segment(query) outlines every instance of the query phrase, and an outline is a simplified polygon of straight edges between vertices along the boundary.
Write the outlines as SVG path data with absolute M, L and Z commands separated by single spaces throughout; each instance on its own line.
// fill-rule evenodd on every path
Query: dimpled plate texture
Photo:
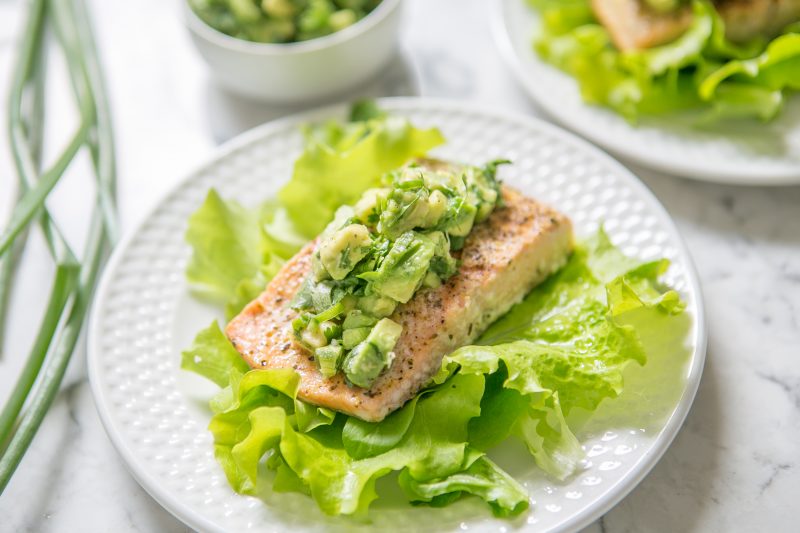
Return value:
M 636 127 L 611 110 L 583 103 L 574 78 L 541 61 L 533 49 L 532 44 L 539 22 L 538 14 L 523 0 L 499 0 L 488 3 L 495 39 L 507 63 L 526 91 L 548 114 L 565 126 L 622 157 L 645 166 L 691 178 L 736 184 L 765 185 L 800 183 L 800 95 L 790 96 L 778 118 L 766 124 L 755 121 L 744 121 L 703 129 L 696 127 L 698 116 L 694 114 L 644 119 Z
M 305 495 L 264 493 L 263 500 L 234 494 L 213 457 L 211 435 L 205 430 L 211 415 L 205 404 L 215 388 L 200 378 L 179 370 L 180 351 L 189 345 L 195 332 L 220 316 L 218 310 L 192 299 L 182 276 L 190 251 L 183 239 L 187 220 L 212 187 L 249 205 L 272 196 L 289 174 L 301 146 L 298 123 L 344 115 L 345 107 L 331 108 L 265 125 L 234 140 L 169 194 L 116 252 L 107 269 L 93 309 L 89 343 L 90 377 L 99 412 L 109 435 L 136 479 L 167 509 L 194 528 L 205 531 L 357 531 L 373 527 L 394 531 L 429 530 L 503 531 L 507 529 L 568 530 L 588 523 L 612 506 L 641 480 L 669 445 L 687 413 L 700 378 L 705 351 L 700 294 L 691 261 L 669 217 L 651 193 L 623 167 L 584 142 L 545 123 L 471 109 L 463 105 L 423 99 L 385 99 L 380 105 L 423 126 L 439 126 L 449 142 L 434 155 L 474 163 L 505 156 L 515 163 L 502 168 L 501 178 L 528 194 L 555 205 L 571 217 L 580 236 L 594 231 L 601 219 L 614 241 L 627 253 L 645 258 L 666 257 L 674 261 L 667 278 L 687 301 L 688 326 L 681 363 L 675 366 L 679 381 L 677 394 L 663 401 L 653 398 L 641 419 L 607 415 L 592 419 L 579 434 L 587 453 L 581 472 L 567 483 L 554 483 L 541 474 L 521 445 L 505 444 L 491 455 L 530 490 L 532 511 L 512 522 L 492 518 L 487 506 L 473 497 L 443 509 L 407 506 L 391 482 L 379 483 L 378 490 L 387 496 L 373 504 L 368 523 L 324 516 Z

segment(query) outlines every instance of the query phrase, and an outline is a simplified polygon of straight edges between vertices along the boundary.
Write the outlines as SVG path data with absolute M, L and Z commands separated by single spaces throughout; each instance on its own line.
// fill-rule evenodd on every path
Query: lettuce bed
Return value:
M 608 32 L 595 18 L 588 0 L 527 0 L 541 15 L 542 23 L 533 46 L 542 59 L 576 77 L 584 101 L 609 107 L 633 122 L 645 115 L 660 115 L 689 110 L 702 110 L 701 123 L 733 118 L 755 118 L 767 121 L 778 115 L 788 92 L 800 89 L 800 24 L 791 25 L 772 41 L 761 39 L 743 44 L 734 44 L 725 38 L 724 23 L 709 1 L 693 0 L 693 23 L 682 36 L 670 43 L 640 51 L 620 52 L 612 43 Z
M 380 423 L 369 423 L 303 402 L 297 398 L 299 378 L 293 370 L 249 370 L 215 322 L 199 333 L 182 358 L 182 367 L 205 376 L 222 388 L 210 401 L 215 454 L 233 489 L 242 494 L 259 494 L 259 483 L 271 482 L 276 492 L 299 492 L 310 495 L 325 514 L 362 516 L 377 497 L 376 480 L 392 472 L 411 503 L 444 506 L 467 494 L 484 499 L 496 516 L 514 516 L 528 509 L 528 494 L 512 476 L 487 457 L 486 452 L 508 437 L 523 441 L 538 466 L 554 478 L 565 479 L 575 472 L 584 454 L 566 419 L 572 410 L 595 411 L 603 400 L 615 398 L 623 391 L 623 370 L 632 360 L 643 366 L 647 358 L 637 330 L 625 317 L 638 313 L 637 326 L 663 330 L 684 307 L 676 292 L 659 285 L 658 278 L 669 265 L 665 260 L 642 262 L 623 256 L 602 230 L 579 245 L 567 264 L 488 329 L 475 345 L 462 347 L 445 358 L 440 372 L 420 394 Z M 369 104 L 361 104 L 348 124 L 331 123 L 306 130 L 306 147 L 279 199 L 251 209 L 221 198 L 213 191 L 190 220 L 187 238 L 194 251 L 186 275 L 198 294 L 224 305 L 228 316 L 235 314 L 306 240 L 321 229 L 339 204 L 350 202 L 384 173 L 444 141 L 436 130 L 419 130 L 400 118 L 385 116 Z M 264 469 L 273 471 L 271 476 L 258 475 Z

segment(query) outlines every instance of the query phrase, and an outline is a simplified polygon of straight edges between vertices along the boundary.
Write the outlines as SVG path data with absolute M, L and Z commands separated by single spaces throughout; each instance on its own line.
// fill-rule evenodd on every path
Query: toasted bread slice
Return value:
M 495 209 L 488 219 L 474 228 L 461 252 L 460 271 L 437 289 L 421 289 L 407 304 L 400 305 L 391 317 L 404 328 L 394 350 L 396 355 L 392 365 L 367 389 L 347 385 L 341 373 L 328 380 L 321 374 L 311 353 L 296 341 L 290 322 L 298 315 L 288 305 L 310 271 L 312 254 L 316 243 L 312 242 L 290 260 L 268 285 L 265 291 L 228 324 L 225 333 L 252 368 L 294 368 L 301 377 L 299 397 L 305 401 L 349 414 L 368 421 L 379 421 L 413 397 L 439 370 L 443 356 L 456 348 L 474 341 L 489 324 L 505 313 L 537 284 L 564 264 L 573 247 L 571 224 L 565 216 L 509 188 L 503 188 L 504 205 Z

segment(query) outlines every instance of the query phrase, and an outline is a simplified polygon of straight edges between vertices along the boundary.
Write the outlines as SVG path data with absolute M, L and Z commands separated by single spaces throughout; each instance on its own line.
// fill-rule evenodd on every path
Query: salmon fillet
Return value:
M 439 369 L 444 355 L 475 340 L 486 327 L 506 312 L 535 286 L 564 264 L 573 246 L 571 223 L 564 215 L 505 186 L 502 192 L 505 205 L 497 207 L 487 220 L 475 226 L 460 253 L 461 265 L 458 273 L 436 289 L 420 289 L 408 303 L 399 306 L 390 318 L 404 327 L 395 349 L 395 362 L 367 389 L 348 386 L 341 373 L 327 379 L 320 373 L 312 354 L 295 339 L 291 324 L 297 313 L 288 305 L 310 272 L 312 255 L 317 241 L 310 243 L 288 262 L 266 287 L 265 291 L 227 325 L 226 335 L 252 368 L 292 368 L 300 374 L 299 396 L 302 400 L 352 415 L 367 421 L 380 421 L 415 395 Z
M 647 8 L 641 0 L 592 0 L 592 8 L 597 18 L 608 31 L 616 47 L 623 51 L 647 48 L 670 42 L 682 34 L 691 23 L 692 15 L 690 8 L 684 8 L 670 13 L 662 14 Z
M 613 42 L 622 51 L 648 48 L 671 42 L 685 32 L 692 21 L 692 10 L 690 4 L 669 13 L 660 13 L 647 7 L 642 0 L 592 0 L 592 8 L 598 19 L 609 32 Z M 759 36 L 771 37 L 787 25 L 800 19 L 800 0 L 714 0 L 714 5 L 725 23 L 726 37 L 735 42 L 743 42 Z

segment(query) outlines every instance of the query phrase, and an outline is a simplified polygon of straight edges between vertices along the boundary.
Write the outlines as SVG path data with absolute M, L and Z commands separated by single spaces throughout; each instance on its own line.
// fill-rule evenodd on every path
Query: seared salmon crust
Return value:
M 672 12 L 660 13 L 649 8 L 643 0 L 592 0 L 592 7 L 596 16 L 609 32 L 615 45 L 623 51 L 649 48 L 673 41 L 685 32 L 691 24 L 693 18 L 691 5 L 685 5 Z M 771 37 L 778 33 L 787 25 L 800 19 L 800 0 L 714 0 L 713 4 L 724 22 L 726 37 L 735 42 L 745 42 L 758 37 Z
M 564 265 L 573 247 L 571 223 L 564 215 L 507 187 L 502 188 L 503 205 L 497 207 L 487 220 L 475 226 L 459 253 L 461 262 L 459 272 L 437 288 L 419 290 L 409 302 L 398 307 L 390 318 L 401 325 L 403 330 L 394 350 L 396 355 L 393 364 L 367 389 L 348 385 L 341 373 L 326 379 L 320 372 L 312 354 L 295 339 L 291 323 L 298 314 L 288 305 L 309 273 L 316 241 L 311 242 L 289 261 L 271 281 L 261 295 L 249 304 L 227 326 L 226 335 L 252 368 L 293 368 L 300 376 L 299 396 L 302 400 L 339 411 L 369 421 L 380 421 L 415 395 L 439 369 L 443 357 L 455 349 L 474 341 L 488 325 L 504 314 L 536 285 Z

